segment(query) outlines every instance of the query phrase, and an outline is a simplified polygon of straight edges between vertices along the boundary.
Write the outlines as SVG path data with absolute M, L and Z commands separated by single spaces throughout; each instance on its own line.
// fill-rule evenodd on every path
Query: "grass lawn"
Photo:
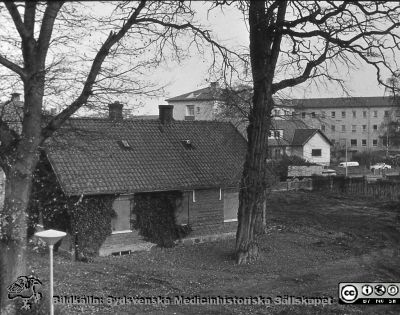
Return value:
M 286 193 L 273 193 L 269 202 L 267 234 L 261 238 L 262 255 L 256 263 L 243 266 L 235 265 L 233 258 L 234 239 L 185 247 L 181 246 L 169 249 L 156 248 L 149 252 L 143 252 L 125 256 L 96 258 L 92 263 L 74 262 L 55 254 L 55 295 L 77 295 L 105 297 L 140 296 L 235 296 L 242 297 L 257 296 L 272 297 L 283 296 L 334 297 L 334 304 L 325 306 L 265 305 L 141 305 L 134 304 L 111 306 L 105 304 L 97 305 L 65 305 L 56 307 L 56 314 L 249 314 L 400 314 L 400 305 L 390 306 L 338 305 L 338 282 L 365 281 L 400 281 L 399 235 L 400 227 L 399 208 L 376 200 L 358 199 L 332 195 L 328 196 L 308 192 Z M 48 291 L 48 255 L 31 251 L 29 255 L 29 270 L 42 280 L 44 296 Z

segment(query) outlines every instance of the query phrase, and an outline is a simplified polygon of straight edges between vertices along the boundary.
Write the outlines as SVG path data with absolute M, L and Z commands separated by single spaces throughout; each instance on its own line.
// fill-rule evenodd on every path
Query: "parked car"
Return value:
M 393 168 L 389 165 L 385 163 L 377 163 L 375 164 L 371 166 L 370 165 L 370 169 L 371 171 L 378 170 L 384 170 Z
M 339 165 L 337 166 L 342 167 L 354 167 L 359 166 L 359 163 L 355 161 L 351 161 L 347 162 L 343 162 L 339 163 Z

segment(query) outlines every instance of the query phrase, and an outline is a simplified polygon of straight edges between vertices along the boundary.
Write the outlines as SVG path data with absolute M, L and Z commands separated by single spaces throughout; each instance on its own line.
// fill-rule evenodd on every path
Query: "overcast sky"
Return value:
M 159 104 L 166 104 L 165 99 L 208 86 L 207 80 L 214 79 L 209 77 L 208 70 L 211 61 L 204 60 L 203 56 L 194 55 L 189 59 L 185 60 L 181 65 L 176 65 L 173 67 L 160 69 L 157 73 L 157 78 L 170 83 L 166 88 L 166 96 L 157 99 L 149 100 L 143 108 L 138 111 L 142 114 L 157 114 Z M 220 10 L 214 10 L 210 12 L 207 19 L 207 6 L 199 2 L 194 2 L 199 14 L 199 19 L 203 24 L 208 25 L 218 39 L 226 43 L 246 46 L 249 47 L 249 37 L 248 30 L 240 12 L 234 8 L 226 8 L 222 14 Z M 352 96 L 384 96 L 384 89 L 378 86 L 375 71 L 371 66 L 364 65 L 360 65 L 359 70 L 349 72 L 346 68 L 340 69 L 340 77 L 346 81 L 346 84 Z M 313 85 L 308 87 L 306 83 L 291 90 L 284 91 L 286 95 L 295 98 L 341 97 L 346 96 L 338 86 L 334 84 L 327 84 L 327 87 L 323 86 L 317 87 Z

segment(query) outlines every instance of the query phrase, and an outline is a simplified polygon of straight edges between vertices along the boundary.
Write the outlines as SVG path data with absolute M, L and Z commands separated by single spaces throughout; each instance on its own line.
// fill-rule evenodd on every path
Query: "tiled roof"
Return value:
M 319 98 L 297 99 L 293 99 L 284 101 L 285 104 L 299 110 L 303 109 L 320 108 L 348 108 L 371 107 L 388 107 L 393 106 L 393 98 L 388 96 L 386 97 L 356 97 L 328 98 Z
M 190 100 L 203 101 L 215 100 L 219 100 L 222 92 L 222 89 L 209 86 L 209 87 L 204 88 L 200 89 L 187 93 L 174 97 L 165 100 L 168 102 L 173 101 L 186 101 Z
M 297 129 L 294 134 L 294 136 L 291 144 L 295 146 L 301 146 L 305 144 L 311 137 L 315 135 L 318 131 L 317 129 Z
M 246 150 L 246 141 L 230 123 L 207 121 L 175 121 L 169 125 L 163 125 L 157 120 L 126 120 L 115 122 L 105 119 L 92 119 L 76 118 L 71 120 L 46 143 L 46 152 L 64 192 L 68 195 L 126 193 L 203 188 L 237 185 L 240 179 Z M 186 147 L 182 140 L 191 140 L 192 147 Z M 125 140 L 131 148 L 125 148 L 120 140 Z

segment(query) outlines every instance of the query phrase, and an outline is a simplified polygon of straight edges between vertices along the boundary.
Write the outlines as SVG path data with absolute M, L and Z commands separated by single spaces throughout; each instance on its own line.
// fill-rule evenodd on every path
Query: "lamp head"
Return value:
M 34 235 L 38 237 L 44 241 L 49 245 L 53 245 L 59 241 L 61 239 L 66 236 L 66 233 L 64 232 L 51 229 L 47 230 L 35 233 Z

